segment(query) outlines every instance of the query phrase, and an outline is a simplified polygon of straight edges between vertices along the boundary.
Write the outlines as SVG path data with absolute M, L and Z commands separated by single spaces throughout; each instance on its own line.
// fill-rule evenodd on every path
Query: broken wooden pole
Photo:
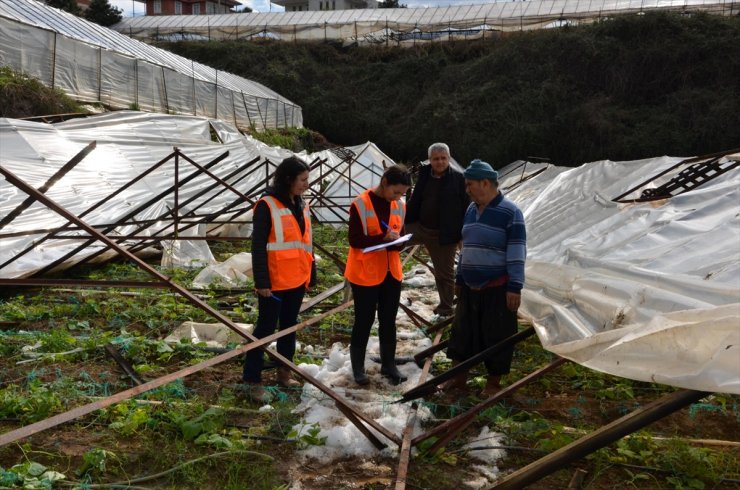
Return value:
M 462 362 L 456 366 L 432 379 L 404 393 L 402 398 L 395 403 L 397 403 L 409 401 L 432 394 L 437 390 L 437 386 L 448 380 L 453 378 L 459 374 L 465 373 L 478 364 L 484 361 L 494 354 L 531 336 L 536 332 L 532 326 L 509 337 Z
M 475 420 L 475 416 L 481 411 L 487 408 L 526 385 L 539 378 L 550 371 L 569 361 L 567 359 L 558 357 L 547 365 L 533 372 L 521 379 L 504 388 L 491 397 L 475 406 L 463 413 L 445 422 L 424 434 L 419 436 L 412 441 L 414 445 L 432 437 L 439 437 L 439 439 L 427 450 L 432 453 L 443 446 L 457 435 L 462 430 Z
M 599 429 L 571 443 L 509 475 L 500 482 L 487 488 L 499 490 L 514 490 L 523 488 L 572 463 L 648 425 L 709 395 L 711 393 L 692 390 L 682 390 L 666 395 Z

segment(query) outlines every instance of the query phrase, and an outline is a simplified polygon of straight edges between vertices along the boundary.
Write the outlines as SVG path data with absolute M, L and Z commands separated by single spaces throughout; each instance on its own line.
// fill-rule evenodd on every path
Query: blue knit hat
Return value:
M 465 169 L 464 174 L 465 179 L 474 180 L 498 180 L 498 172 L 492 168 L 490 164 L 479 159 L 475 159 L 471 161 L 469 166 Z

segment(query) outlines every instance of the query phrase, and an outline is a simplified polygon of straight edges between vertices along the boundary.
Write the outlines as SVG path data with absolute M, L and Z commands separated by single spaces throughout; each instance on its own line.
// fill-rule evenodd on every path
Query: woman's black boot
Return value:
M 364 366 L 365 350 L 359 351 L 354 345 L 350 345 L 350 353 L 353 375 L 355 382 L 359 385 L 367 385 L 370 381 L 365 372 Z
M 380 344 L 381 370 L 380 371 L 381 375 L 386 376 L 393 385 L 397 385 L 407 380 L 407 377 L 403 376 L 397 368 L 395 362 L 395 343 L 388 343 L 384 344 Z

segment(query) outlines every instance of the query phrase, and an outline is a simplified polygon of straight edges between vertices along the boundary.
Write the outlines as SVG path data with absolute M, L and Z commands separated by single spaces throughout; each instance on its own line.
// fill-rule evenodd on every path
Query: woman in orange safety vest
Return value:
M 273 183 L 254 207 L 252 243 L 252 261 L 255 286 L 258 297 L 258 318 L 253 334 L 256 338 L 262 338 L 273 333 L 279 321 L 280 331 L 297 324 L 299 310 L 306 290 L 316 282 L 316 271 L 313 257 L 311 224 L 308 206 L 301 197 L 309 186 L 309 166 L 294 156 L 282 161 L 275 170 Z M 250 395 L 255 401 L 268 402 L 272 397 L 260 384 L 264 360 L 262 349 L 255 349 L 246 353 L 243 375 L 244 382 L 248 385 Z M 292 333 L 277 340 L 277 352 L 292 361 L 295 350 L 296 334 Z M 286 388 L 300 385 L 291 378 L 289 368 L 277 367 L 277 382 Z
M 395 165 L 386 169 L 377 187 L 364 191 L 355 199 L 350 207 L 349 234 L 350 248 L 344 276 L 350 282 L 354 299 L 354 325 L 352 330 L 350 350 L 352 369 L 355 382 L 360 385 L 368 384 L 369 380 L 365 372 L 365 354 L 372 325 L 377 311 L 378 318 L 381 365 L 380 373 L 394 384 L 398 384 L 406 380 L 395 365 L 396 327 L 395 321 L 400 300 L 401 286 L 403 276 L 400 252 L 402 244 L 364 253 L 363 249 L 397 239 L 402 234 L 405 215 L 405 203 L 400 199 L 411 186 L 411 177 L 405 166 Z

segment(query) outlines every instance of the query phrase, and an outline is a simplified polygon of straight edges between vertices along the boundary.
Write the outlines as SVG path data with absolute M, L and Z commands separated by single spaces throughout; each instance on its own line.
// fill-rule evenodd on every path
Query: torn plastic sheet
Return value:
M 616 204 L 611 199 L 684 159 L 662 157 L 630 162 L 599 161 L 573 168 L 551 167 L 519 184 L 522 173 L 504 167 L 501 188 L 524 212 L 527 227 L 528 247 L 525 288 L 520 313 L 532 320 L 544 348 L 593 369 L 628 378 L 699 390 L 740 394 L 740 169 L 736 168 L 692 190 L 666 200 L 640 203 Z
M 206 288 L 213 284 L 230 287 L 235 287 L 244 285 L 248 277 L 252 277 L 252 257 L 250 253 L 246 252 L 242 252 L 232 256 L 223 262 L 208 266 L 201 270 L 192 282 L 192 287 L 200 289 Z
M 217 347 L 224 348 L 231 344 L 237 344 L 244 343 L 245 339 L 237 334 L 224 324 L 218 323 L 215 324 L 186 321 L 176 327 L 163 341 L 169 344 L 177 344 L 185 340 L 193 344 L 204 344 L 208 347 Z M 253 324 L 235 323 L 242 332 L 251 334 L 254 328 Z

